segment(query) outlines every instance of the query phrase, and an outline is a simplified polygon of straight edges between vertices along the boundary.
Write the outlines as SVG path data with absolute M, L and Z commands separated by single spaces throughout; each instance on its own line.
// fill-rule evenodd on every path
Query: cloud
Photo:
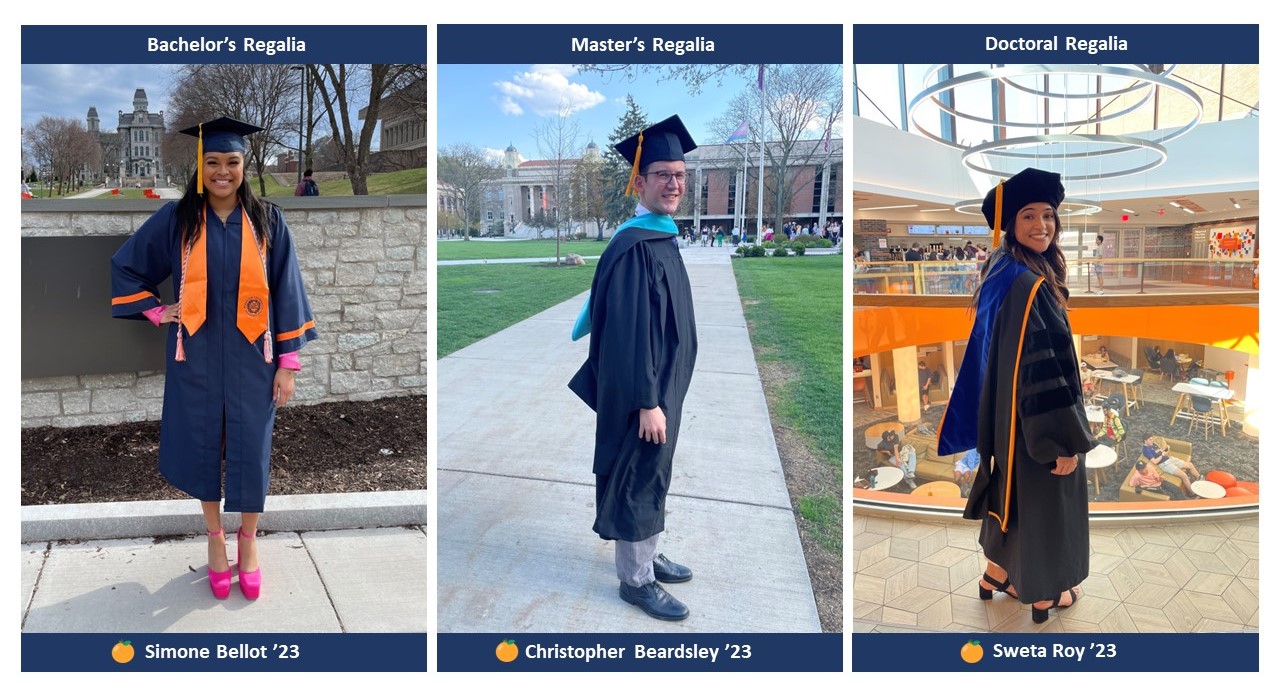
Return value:
M 569 79 L 577 72 L 571 65 L 534 65 L 527 71 L 514 75 L 508 80 L 496 82 L 499 107 L 505 115 L 521 115 L 527 110 L 539 116 L 567 115 L 594 107 L 606 101 L 606 97 L 583 84 L 573 82 Z
M 484 153 L 487 160 L 493 164 L 500 165 L 504 163 L 505 155 L 505 149 L 488 148 L 484 148 Z M 518 164 L 526 160 L 525 158 L 517 153 L 516 159 Z

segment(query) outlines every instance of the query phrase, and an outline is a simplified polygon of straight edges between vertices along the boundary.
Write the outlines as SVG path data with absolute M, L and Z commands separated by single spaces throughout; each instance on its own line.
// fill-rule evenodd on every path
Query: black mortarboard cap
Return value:
M 997 193 L 1003 186 L 1000 217 L 1002 225 L 1012 218 L 1025 206 L 1032 203 L 1046 203 L 1057 209 L 1066 195 L 1059 173 L 1030 168 L 1026 168 L 987 193 L 982 204 L 982 211 L 989 227 L 997 231 L 996 210 Z
M 628 184 L 628 194 L 635 175 L 653 162 L 662 161 L 684 161 L 684 154 L 695 149 L 697 145 L 685 127 L 678 115 L 674 115 L 614 145 L 614 149 L 627 161 L 632 163 L 632 169 Z
M 203 194 L 203 155 L 205 151 L 224 153 L 234 152 L 247 153 L 247 146 L 243 138 L 248 135 L 264 130 L 264 128 L 227 117 L 221 117 L 179 131 L 180 133 L 198 138 L 196 170 L 197 174 L 197 193 Z

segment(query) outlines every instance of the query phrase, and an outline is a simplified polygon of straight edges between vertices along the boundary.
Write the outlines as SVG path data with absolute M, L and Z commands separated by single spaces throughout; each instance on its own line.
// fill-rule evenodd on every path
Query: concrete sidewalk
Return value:
M 206 539 L 202 536 L 29 543 L 22 545 L 22 631 L 27 632 L 426 632 L 428 628 L 427 543 L 426 529 L 420 526 L 259 534 L 258 542 L 263 578 L 262 596 L 254 602 L 243 598 L 233 576 L 232 594 L 225 600 L 215 600 L 208 588 Z M 228 554 L 234 568 L 236 539 L 228 540 Z
M 660 551 L 694 569 L 695 579 L 670 590 L 691 608 L 689 620 L 673 623 L 657 621 L 618 599 L 612 545 L 594 535 L 594 477 L 590 474 L 595 416 L 565 386 L 585 358 L 589 341 L 569 342 L 569 330 L 585 296 L 576 297 L 439 361 L 438 627 L 441 632 L 516 631 L 627 632 L 658 631 L 715 632 L 818 632 L 821 628 L 729 257 L 730 248 L 690 248 L 683 252 L 694 289 L 700 356 L 687 400 Z

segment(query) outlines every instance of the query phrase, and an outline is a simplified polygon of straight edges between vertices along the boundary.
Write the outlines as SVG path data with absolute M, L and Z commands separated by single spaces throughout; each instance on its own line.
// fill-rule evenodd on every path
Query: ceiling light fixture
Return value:
M 919 206 L 915 204 L 911 204 L 909 205 L 882 206 L 878 207 L 869 207 L 859 208 L 863 211 L 868 211 L 892 209 L 914 208 Z

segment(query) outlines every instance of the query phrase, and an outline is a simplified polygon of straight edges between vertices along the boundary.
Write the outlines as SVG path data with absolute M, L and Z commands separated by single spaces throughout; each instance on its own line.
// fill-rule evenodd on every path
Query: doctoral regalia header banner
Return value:
M 1119 25 L 1000 25 L 986 24 L 952 25 L 887 25 L 853 24 L 853 64 L 976 64 L 980 65 L 1021 64 L 1169 64 L 1255 64 L 1259 62 L 1259 26 L 1254 24 Z

